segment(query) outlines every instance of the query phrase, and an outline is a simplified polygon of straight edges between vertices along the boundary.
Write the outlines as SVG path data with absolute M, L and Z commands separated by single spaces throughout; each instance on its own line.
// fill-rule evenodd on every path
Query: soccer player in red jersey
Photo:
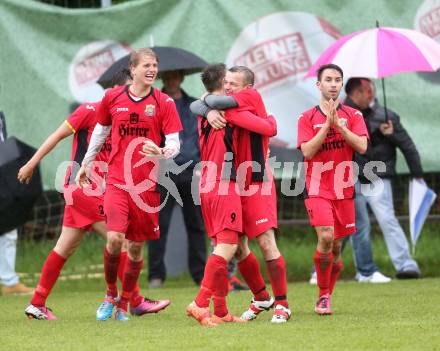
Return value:
M 226 322 L 244 322 L 246 321 L 229 314 L 226 304 L 226 297 L 228 292 L 227 263 L 234 255 L 237 248 L 238 238 L 242 231 L 242 210 L 239 190 L 236 186 L 236 169 L 234 160 L 238 134 L 242 127 L 267 135 L 276 135 L 276 124 L 273 116 L 263 120 L 245 110 L 233 115 L 227 115 L 225 128 L 216 131 L 205 119 L 199 117 L 199 136 L 202 165 L 202 172 L 200 186 L 201 207 L 208 235 L 214 242 L 214 250 L 206 265 L 204 275 L 199 292 L 195 299 L 187 308 L 187 314 L 197 320 L 203 325 L 211 325 Z M 207 90 L 215 94 L 223 94 L 223 80 L 225 73 L 225 65 L 221 64 L 207 66 L 202 74 L 202 80 Z M 214 303 L 214 313 L 211 317 L 209 306 L 211 297 Z M 191 107 L 193 112 L 197 114 L 204 114 L 194 107 L 195 102 Z
M 266 161 L 268 151 L 269 137 L 242 129 L 239 134 L 238 141 L 236 162 L 242 190 L 241 200 L 243 211 L 243 231 L 246 235 L 241 237 L 236 255 L 239 270 L 254 295 L 248 310 L 243 313 L 241 317 L 248 320 L 254 320 L 260 312 L 274 308 L 272 323 L 285 323 L 291 315 L 287 299 L 287 290 L 286 267 L 284 259 L 277 247 L 274 231 L 277 226 L 276 191 L 273 175 Z M 224 81 L 225 91 L 230 97 L 223 97 L 205 96 L 205 102 L 213 108 L 227 108 L 226 115 L 231 114 L 233 115 L 242 109 L 246 109 L 255 114 L 261 119 L 265 119 L 267 114 L 261 95 L 253 88 L 254 80 L 254 73 L 249 68 L 242 66 L 235 66 L 228 70 Z M 256 239 L 265 258 L 268 273 L 275 299 L 271 298 L 266 289 L 261 273 L 259 264 L 254 254 L 249 250 L 248 240 Z M 223 121 L 212 118 L 211 123 L 218 123 Z
M 97 121 L 96 111 L 99 103 L 88 103 L 77 108 L 67 119 L 42 145 L 33 157 L 19 170 L 18 180 L 23 183 L 29 183 L 34 170 L 44 157 L 62 140 L 73 134 L 71 164 L 66 173 L 64 188 L 64 195 L 66 203 L 63 220 L 63 226 L 61 234 L 54 248 L 48 256 L 43 266 L 39 283 L 30 303 L 25 310 L 26 315 L 30 318 L 49 320 L 57 318 L 46 306 L 46 300 L 57 280 L 61 270 L 68 258 L 75 252 L 86 232 L 91 228 L 98 233 L 105 239 L 106 235 L 102 189 L 102 178 L 111 147 L 110 138 L 106 140 L 104 145 L 95 160 L 106 163 L 97 164 L 95 170 L 97 177 L 94 183 L 95 190 L 91 193 L 85 193 L 75 183 L 75 176 L 86 151 L 93 129 Z M 145 298 L 144 307 L 148 302 L 149 310 L 145 309 L 144 313 L 157 312 L 157 307 L 165 305 L 166 301 L 154 301 Z M 124 85 L 128 77 L 126 72 L 119 72 L 113 78 L 113 85 Z M 127 255 L 125 246 L 118 270 L 118 277 L 122 281 L 124 264 Z M 136 301 L 140 294 L 137 286 L 131 300 Z
M 94 196 L 84 194 L 81 188 L 75 185 L 74 179 L 78 170 L 78 165 L 85 153 L 84 147 L 88 142 L 93 129 L 96 123 L 96 110 L 99 104 L 93 103 L 80 105 L 59 127 L 55 132 L 50 135 L 31 159 L 18 171 L 18 180 L 23 183 L 29 183 L 35 168 L 44 157 L 62 140 L 73 134 L 72 151 L 72 164 L 67 170 L 64 187 L 65 207 L 61 234 L 54 248 L 48 256 L 43 266 L 40 280 L 29 305 L 25 308 L 25 314 L 30 318 L 50 320 L 57 318 L 46 306 L 46 300 L 57 280 L 62 268 L 67 260 L 75 251 L 86 232 L 92 228 L 98 233 L 105 238 L 106 232 L 104 220 L 102 186 L 98 180 L 92 185 L 96 188 Z M 106 147 L 98 156 L 96 161 L 106 161 L 108 154 Z M 103 172 L 97 170 L 97 174 L 101 175 L 101 181 Z
M 160 197 L 156 189 L 159 157 L 172 157 L 178 153 L 180 146 L 178 133 L 182 128 L 173 99 L 152 86 L 158 73 L 158 58 L 152 49 L 139 49 L 132 53 L 130 59 L 130 72 L 133 80 L 132 84 L 107 90 L 98 110 L 98 122 L 93 132 L 90 144 L 78 177 L 79 182 L 83 187 L 88 185 L 88 167 L 111 130 L 111 141 L 112 149 L 109 160 L 104 199 L 104 209 L 108 231 L 106 247 L 104 251 L 104 267 L 107 286 L 106 296 L 97 313 L 97 319 L 104 320 L 112 316 L 113 306 L 117 306 L 115 320 L 128 320 L 128 305 L 143 265 L 143 251 L 144 241 L 157 239 L 160 235 L 158 223 L 158 213 L 160 206 Z M 118 302 L 117 277 L 117 270 L 124 236 L 128 241 L 128 258 L 126 264 L 121 294 Z M 141 304 L 140 300 L 129 308 L 134 311 Z M 166 146 L 162 148 L 158 147 L 164 140 Z
M 343 72 L 339 66 L 332 64 L 320 66 L 317 72 L 317 86 L 321 92 L 321 96 L 319 104 L 299 116 L 297 146 L 302 152 L 305 158 L 306 180 L 305 203 L 311 224 L 316 230 L 318 242 L 314 257 L 319 291 L 319 297 L 315 307 L 315 312 L 320 315 L 327 315 L 332 313 L 330 300 L 336 281 L 343 266 L 340 255 L 342 240 L 345 236 L 353 234 L 355 230 L 354 189 L 354 179 L 353 160 L 354 152 L 365 153 L 367 148 L 368 134 L 361 112 L 340 103 L 337 99 L 343 84 Z

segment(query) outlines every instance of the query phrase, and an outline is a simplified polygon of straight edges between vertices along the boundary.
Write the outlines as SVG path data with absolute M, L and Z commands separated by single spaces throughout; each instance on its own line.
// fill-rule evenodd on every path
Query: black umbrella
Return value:
M 32 156 L 36 150 L 30 146 L 13 137 L 0 144 L 0 155 L 11 155 L 11 157 L 2 157 L 0 167 L 0 235 L 11 230 L 25 223 L 32 208 L 35 202 L 40 195 L 42 191 L 41 179 L 39 169 L 35 169 L 31 182 L 28 185 L 19 183 L 17 176 L 18 171 Z
M 208 64 L 207 62 L 195 54 L 183 49 L 175 47 L 168 47 L 156 46 L 151 48 L 159 57 L 159 73 L 167 71 L 179 70 L 183 71 L 184 75 L 192 74 L 203 70 Z M 97 82 L 105 89 L 111 87 L 113 76 L 124 69 L 129 69 L 129 55 L 123 57 L 110 66 L 100 77 Z

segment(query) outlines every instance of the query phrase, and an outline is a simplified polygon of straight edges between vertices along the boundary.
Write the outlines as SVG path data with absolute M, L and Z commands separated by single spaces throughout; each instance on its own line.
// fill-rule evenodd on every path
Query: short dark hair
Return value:
M 132 79 L 130 72 L 127 68 L 124 68 L 113 75 L 110 82 L 110 87 L 113 87 L 117 85 L 119 86 L 126 85 L 128 79 Z
M 361 77 L 353 77 L 355 78 L 350 78 L 347 82 L 345 86 L 345 91 L 347 95 L 351 95 L 355 90 L 359 89 L 362 85 L 362 81 L 364 80 L 370 82 L 371 82 L 371 80 L 367 78 Z
M 215 64 L 210 64 L 204 68 L 201 74 L 201 79 L 205 87 L 208 92 L 212 92 L 216 90 L 222 89 L 223 85 L 223 80 L 225 76 L 226 70 L 226 65 L 222 63 Z
M 317 80 L 320 81 L 322 76 L 323 72 L 328 69 L 332 69 L 338 71 L 341 75 L 342 79 L 343 77 L 343 70 L 338 65 L 329 63 L 331 64 L 326 64 L 319 67 L 317 71 Z
M 234 66 L 230 68 L 229 71 L 233 73 L 242 73 L 244 78 L 244 82 L 246 85 L 250 85 L 253 86 L 254 84 L 255 79 L 255 75 L 253 71 L 247 67 L 245 66 Z

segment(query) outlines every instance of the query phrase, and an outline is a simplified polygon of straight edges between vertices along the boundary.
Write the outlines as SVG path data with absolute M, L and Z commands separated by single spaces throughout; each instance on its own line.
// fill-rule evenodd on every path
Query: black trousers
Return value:
M 206 260 L 206 240 L 203 221 L 200 206 L 194 204 L 191 192 L 191 180 L 176 183 L 179 192 L 183 202 L 183 216 L 188 238 L 188 264 L 191 276 L 196 284 L 200 284 L 203 277 Z M 148 268 L 148 279 L 151 280 L 157 278 L 162 280 L 166 280 L 166 269 L 164 261 L 168 232 L 174 207 L 177 203 L 175 199 L 170 195 L 165 205 L 161 210 L 159 214 L 160 236 L 159 240 L 149 241 Z M 168 192 L 162 186 L 159 190 L 161 195 L 161 201 L 163 202 Z

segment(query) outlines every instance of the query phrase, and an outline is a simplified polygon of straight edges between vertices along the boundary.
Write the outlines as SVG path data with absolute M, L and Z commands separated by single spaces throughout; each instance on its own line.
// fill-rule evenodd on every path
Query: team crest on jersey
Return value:
M 130 122 L 131 124 L 135 124 L 139 122 L 139 115 L 136 113 L 131 113 L 129 117 Z
M 149 116 L 150 117 L 154 116 L 155 112 L 155 105 L 149 104 L 150 105 L 146 105 L 145 110 L 144 112 L 145 116 Z

